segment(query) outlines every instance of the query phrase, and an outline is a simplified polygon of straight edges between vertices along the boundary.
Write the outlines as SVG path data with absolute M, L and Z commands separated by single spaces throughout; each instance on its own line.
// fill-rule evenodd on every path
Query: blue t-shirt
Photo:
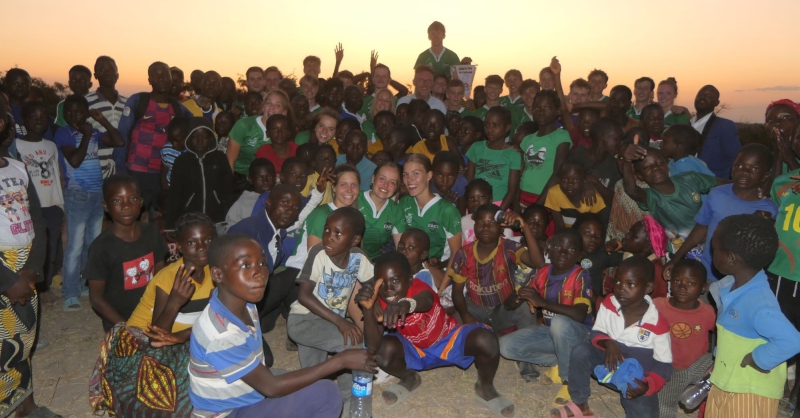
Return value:
M 68 124 L 58 129 L 55 136 L 54 142 L 58 148 L 59 158 L 66 183 L 64 189 L 83 190 L 90 192 L 98 192 L 102 191 L 103 179 L 101 167 L 98 157 L 98 150 L 104 147 L 101 140 L 103 134 L 97 129 L 93 130 L 92 137 L 89 142 L 86 155 L 83 161 L 79 167 L 75 168 L 67 162 L 62 150 L 62 146 L 71 146 L 78 148 L 82 140 L 83 134 Z
M 713 282 L 725 277 L 713 269 L 711 243 L 715 230 L 720 221 L 729 216 L 740 214 L 752 214 L 757 211 L 765 211 L 771 214 L 773 220 L 777 214 L 777 207 L 771 199 L 762 199 L 755 201 L 746 201 L 739 198 L 732 192 L 733 184 L 728 184 L 715 187 L 709 192 L 706 200 L 695 217 L 695 223 L 708 226 L 708 230 L 700 260 L 707 269 L 709 280 Z
M 459 174 L 458 175 L 455 182 L 451 189 L 456 192 L 458 198 L 463 197 L 466 191 L 466 187 L 469 183 L 467 179 L 463 175 Z M 433 181 L 430 181 L 430 189 L 432 193 L 437 194 L 439 193 Z
M 167 166 L 168 169 L 166 177 L 168 186 L 170 185 L 171 181 L 172 168 L 177 157 L 179 157 L 182 153 L 186 151 L 185 149 L 182 151 L 176 150 L 169 142 L 161 149 L 161 156 L 163 165 Z
M 372 177 L 377 166 L 371 161 L 364 156 L 356 166 L 356 168 L 359 172 L 360 176 L 360 190 L 365 191 L 370 190 Z M 336 164 L 337 166 L 347 163 L 347 156 L 343 154 L 337 157 Z
M 671 177 L 684 172 L 692 171 L 711 176 L 716 176 L 707 166 L 705 162 L 694 156 L 691 155 L 676 161 L 669 160 L 668 166 Z

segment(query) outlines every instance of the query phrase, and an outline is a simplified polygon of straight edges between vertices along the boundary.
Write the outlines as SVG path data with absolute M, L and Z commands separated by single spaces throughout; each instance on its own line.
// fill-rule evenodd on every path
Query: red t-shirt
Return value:
M 425 312 L 415 312 L 406 316 L 405 325 L 397 328 L 397 331 L 412 343 L 416 347 L 424 349 L 429 347 L 449 335 L 451 331 L 459 325 L 456 319 L 446 313 L 440 304 L 437 293 L 429 286 L 425 283 L 419 280 L 412 280 L 412 285 L 410 286 L 406 297 L 413 298 L 416 294 L 426 291 L 431 292 L 433 296 L 433 305 L 429 311 Z M 387 305 L 383 300 L 378 298 L 382 308 L 385 309 Z
M 573 148 L 579 146 L 590 150 L 592 143 L 592 139 L 588 137 L 583 136 L 579 130 L 576 124 L 572 129 L 568 131 L 568 132 L 573 143 Z
M 273 149 L 271 144 L 266 144 L 262 146 L 256 151 L 255 156 L 257 158 L 264 158 L 270 160 L 273 164 L 275 168 L 276 175 L 280 175 L 282 166 L 285 160 L 291 157 L 296 156 L 296 152 L 298 145 L 293 142 L 288 142 L 287 144 L 289 147 L 289 156 L 285 158 L 281 158 L 276 155 Z
M 670 304 L 667 298 L 655 298 L 654 303 L 658 311 L 667 321 L 670 327 L 670 331 L 673 365 L 674 369 L 684 369 L 690 366 L 707 352 L 709 347 L 708 333 L 716 328 L 716 316 L 712 307 L 701 300 L 698 308 L 690 310 L 677 309 Z

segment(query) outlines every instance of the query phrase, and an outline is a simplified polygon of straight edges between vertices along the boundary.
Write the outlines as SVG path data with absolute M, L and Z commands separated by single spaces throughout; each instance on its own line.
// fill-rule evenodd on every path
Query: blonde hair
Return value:
M 661 81 L 658 86 L 660 87 L 662 85 L 667 85 L 672 86 L 675 92 L 675 97 L 679 96 L 678 95 L 678 88 L 676 79 L 672 77 L 670 77 L 665 80 Z
M 384 88 L 375 91 L 375 98 L 373 99 L 370 111 L 370 118 L 374 120 L 375 115 L 378 113 L 377 107 L 374 105 L 377 98 L 378 94 L 385 92 L 390 95 L 390 99 L 391 105 L 389 110 L 392 114 L 396 114 L 394 96 L 388 88 Z
M 262 110 L 270 97 L 277 95 L 280 99 L 284 108 L 286 111 L 286 115 L 291 121 L 295 120 L 293 109 L 291 105 L 288 97 L 284 91 L 278 89 L 270 91 L 266 94 L 262 102 L 261 106 Z

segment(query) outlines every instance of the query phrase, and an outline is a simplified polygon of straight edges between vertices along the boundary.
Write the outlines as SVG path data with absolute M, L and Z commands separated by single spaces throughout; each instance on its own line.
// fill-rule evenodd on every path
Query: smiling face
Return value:
M 259 94 L 248 94 L 245 99 L 244 103 L 245 109 L 247 116 L 259 116 L 263 114 L 263 110 L 262 105 L 263 100 Z
M 336 134 L 336 129 L 337 123 L 336 119 L 326 115 L 320 117 L 318 122 L 314 129 L 315 129 L 315 134 L 317 139 L 320 144 L 324 144 L 333 139 Z
M 609 97 L 609 114 L 613 116 L 617 116 L 625 114 L 629 110 L 631 106 L 631 101 L 629 96 L 627 92 L 622 90 L 612 90 L 611 94 Z
M 582 223 L 578 231 L 582 237 L 583 251 L 588 254 L 593 254 L 600 249 L 603 241 L 603 227 L 601 223 L 597 221 L 588 221 Z
M 455 183 L 459 173 L 459 166 L 449 163 L 439 163 L 433 167 L 433 182 L 438 192 L 443 194 L 448 192 L 451 190 Z
M 461 103 L 464 98 L 465 90 L 463 85 L 458 86 L 448 87 L 446 90 L 446 105 L 450 107 L 460 106 Z
M 698 113 L 712 112 L 719 103 L 719 93 L 715 87 L 709 85 L 701 88 L 696 97 L 694 103 L 695 108 Z
M 410 196 L 417 198 L 416 197 L 428 191 L 428 184 L 432 177 L 433 173 L 432 171 L 426 171 L 424 165 L 414 162 L 407 162 L 403 167 L 403 181 L 408 191 Z
M 585 103 L 589 101 L 589 89 L 581 87 L 571 87 L 568 97 L 570 101 L 570 103 L 575 104 Z
M 435 78 L 432 90 L 433 94 L 439 97 L 444 98 L 446 93 L 447 85 L 447 78 L 439 76 Z
M 358 196 L 360 184 L 356 174 L 352 172 L 343 172 L 339 177 L 334 186 L 333 191 L 335 196 L 334 200 L 337 207 L 352 206 Z
M 307 81 L 301 79 L 300 83 L 300 87 L 303 95 L 310 103 L 314 101 L 319 89 L 318 85 L 315 85 Z
M 645 279 L 638 269 L 626 265 L 622 265 L 617 268 L 614 279 L 613 286 L 613 292 L 616 298 L 622 307 L 625 307 L 641 301 L 645 295 L 652 292 L 653 284 Z
M 343 101 L 343 91 L 340 86 L 336 85 L 331 87 L 326 88 L 325 93 L 325 97 L 327 106 L 337 110 L 340 109 Z
M 373 101 L 372 105 L 376 113 L 382 111 L 388 111 L 392 108 L 393 102 L 393 97 L 391 93 L 387 90 L 380 90 L 376 95 Z
M 607 82 L 602 75 L 597 74 L 589 77 L 588 81 L 590 85 L 590 90 L 593 95 L 602 95 L 603 91 L 607 88 Z
M 208 248 L 211 242 L 217 235 L 215 228 L 207 224 L 196 224 L 191 226 L 182 232 L 177 241 L 179 251 L 182 255 L 185 263 L 189 263 L 198 268 L 204 268 L 208 263 Z
M 423 117 L 421 127 L 421 133 L 426 141 L 437 142 L 439 141 L 441 136 L 444 132 L 444 116 L 438 111 L 428 111 Z
M 266 99 L 262 108 L 263 116 L 267 119 L 273 115 L 278 114 L 287 115 L 288 111 L 288 107 L 281 96 L 277 94 L 269 94 Z
M 581 134 L 585 137 L 590 137 L 590 129 L 593 123 L 597 121 L 599 117 L 598 113 L 593 111 L 583 111 L 579 113 L 578 120 L 578 129 Z
M 657 90 L 657 97 L 659 105 L 664 109 L 667 109 L 673 106 L 676 95 L 676 92 L 672 85 L 664 83 L 666 84 L 660 84 Z
M 269 276 L 266 256 L 260 245 L 253 239 L 232 244 L 228 250 L 224 261 L 220 267 L 211 267 L 212 278 L 221 294 L 226 294 L 249 303 L 258 303 L 264 294 Z
M 402 235 L 397 246 L 397 251 L 404 255 L 408 260 L 410 265 L 413 267 L 428 259 L 428 246 L 420 236 L 412 232 L 412 233 L 407 232 Z
M 327 147 L 316 152 L 313 162 L 315 172 L 320 173 L 326 168 L 331 171 L 335 167 L 336 163 L 336 156 L 333 150 Z
M 485 89 L 486 96 L 488 102 L 494 102 L 498 100 L 500 95 L 502 92 L 503 86 L 499 84 L 486 84 Z
M 385 200 L 391 198 L 396 193 L 400 180 L 398 170 L 390 166 L 384 166 L 376 174 L 372 176 L 372 192 L 380 199 Z
M 360 236 L 356 235 L 352 229 L 351 222 L 348 222 L 345 216 L 329 216 L 326 221 L 322 237 L 322 241 L 325 253 L 330 257 L 339 255 L 349 250 L 352 246 L 357 246 L 360 241 Z
M 504 80 L 505 84 L 509 91 L 509 95 L 516 97 L 519 93 L 519 89 L 522 83 L 522 78 L 517 75 L 512 73 L 507 75 Z
M 389 84 L 391 79 L 389 74 L 390 74 L 388 69 L 383 67 L 379 67 L 374 70 L 372 77 L 372 81 L 376 89 L 383 89 L 387 88 Z
M 142 202 L 141 194 L 137 185 L 133 183 L 118 183 L 108 188 L 104 194 L 103 209 L 108 212 L 114 223 L 124 226 L 131 226 L 136 222 L 141 210 Z
M 118 80 L 119 76 L 118 70 L 116 64 L 112 61 L 108 59 L 103 59 L 96 62 L 94 69 L 94 76 L 97 80 L 100 86 L 101 87 L 110 88 L 114 88 Z M 179 70 L 171 71 L 171 73 L 173 80 L 173 85 L 177 83 L 181 86 L 183 85 L 183 72 Z M 176 82 L 176 74 L 178 78 Z
M 765 185 L 770 172 L 770 167 L 767 166 L 767 162 L 758 154 L 754 152 L 740 152 L 733 163 L 732 172 L 733 185 L 734 189 L 743 190 L 751 190 Z
M 651 84 L 648 80 L 643 80 L 636 84 L 633 92 L 635 99 L 637 103 L 649 103 L 652 98 L 653 93 Z
M 267 200 L 266 205 L 266 210 L 270 220 L 276 228 L 283 229 L 287 228 L 293 224 L 297 218 L 301 207 L 301 194 L 297 191 L 292 191 L 274 194 L 271 194 Z
M 434 81 L 434 75 L 427 71 L 421 71 L 416 74 L 413 80 L 414 88 L 414 93 L 416 97 L 420 99 L 427 100 L 430 96 Z
M 394 303 L 407 295 L 412 279 L 397 263 L 388 263 L 375 268 L 375 277 L 384 279 L 382 285 L 376 290 L 380 298 L 387 303 Z
M 281 80 L 281 74 L 277 71 L 270 71 L 265 73 L 264 81 L 264 85 L 267 91 L 271 91 L 277 89 L 278 85 Z
M 259 71 L 252 71 L 246 75 L 246 84 L 249 92 L 250 91 L 260 92 L 264 91 L 265 81 L 263 72 Z
M 554 274 L 562 274 L 568 271 L 574 267 L 580 259 L 582 247 L 582 242 L 579 238 L 572 235 L 563 234 L 561 235 L 556 235 L 548 241 L 547 253 L 550 258 Z
M 533 107 L 534 100 L 536 95 L 539 91 L 536 87 L 532 86 L 527 88 L 521 92 L 521 99 L 524 104 L 526 109 L 530 111 Z

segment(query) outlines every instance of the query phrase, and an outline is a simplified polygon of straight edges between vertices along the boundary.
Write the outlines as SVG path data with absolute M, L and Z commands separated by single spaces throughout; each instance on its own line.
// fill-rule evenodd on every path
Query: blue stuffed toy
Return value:
M 637 360 L 633 358 L 626 358 L 623 362 L 619 364 L 616 371 L 612 373 L 602 364 L 594 367 L 594 373 L 600 384 L 613 385 L 616 389 L 622 393 L 626 393 L 629 384 L 634 388 L 639 386 L 633 379 L 643 380 L 644 376 L 643 368 Z

